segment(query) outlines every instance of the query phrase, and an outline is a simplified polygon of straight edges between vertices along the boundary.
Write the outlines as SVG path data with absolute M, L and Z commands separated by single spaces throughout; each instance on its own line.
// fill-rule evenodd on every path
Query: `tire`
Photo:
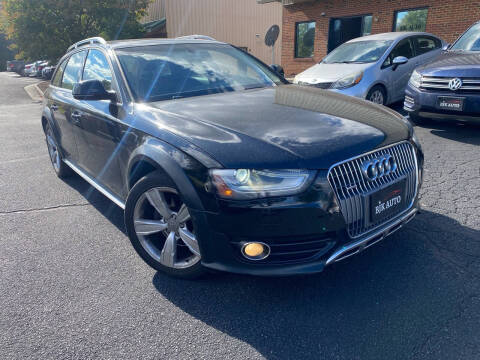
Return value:
M 383 86 L 377 85 L 370 89 L 370 90 L 367 95 L 366 100 L 370 101 L 374 103 L 382 105 L 386 105 L 387 99 L 387 95 L 386 91 Z
M 47 123 L 45 127 L 45 134 L 47 146 L 48 151 L 51 162 L 55 172 L 58 177 L 63 179 L 69 177 L 73 174 L 73 170 L 64 163 L 62 154 L 59 150 L 58 146 L 49 123 Z
M 146 263 L 156 270 L 175 277 L 187 279 L 195 279 L 207 272 L 201 263 L 201 256 L 190 215 L 177 188 L 170 178 L 160 171 L 155 171 L 140 179 L 132 188 L 127 198 L 125 210 L 125 223 L 128 236 L 135 250 Z
M 413 124 L 418 125 L 423 125 L 427 123 L 428 121 L 428 119 L 424 118 L 412 113 L 410 113 L 409 116 L 409 118 Z

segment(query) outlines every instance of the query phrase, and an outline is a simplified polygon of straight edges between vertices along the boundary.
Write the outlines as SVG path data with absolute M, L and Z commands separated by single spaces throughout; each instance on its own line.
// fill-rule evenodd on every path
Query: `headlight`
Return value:
M 242 169 L 230 170 L 218 169 L 210 171 L 212 182 L 219 197 L 227 199 L 233 199 L 237 200 L 263 198 L 267 197 L 291 195 L 297 194 L 306 189 L 315 175 L 315 171 L 303 170 L 258 170 Z
M 363 72 L 359 72 L 361 73 L 355 73 L 344 77 L 332 84 L 331 89 L 343 89 L 351 87 L 357 84 L 362 80 L 363 76 Z
M 422 149 L 421 144 L 415 132 L 413 130 L 412 134 L 411 139 L 414 144 L 421 150 Z
M 415 70 L 414 70 L 411 76 L 409 81 L 410 85 L 411 85 L 416 88 L 419 88 L 421 85 L 422 76 Z

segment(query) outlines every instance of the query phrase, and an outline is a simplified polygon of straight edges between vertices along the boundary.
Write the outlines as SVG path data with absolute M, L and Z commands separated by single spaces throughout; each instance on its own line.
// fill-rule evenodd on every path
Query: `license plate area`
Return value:
M 440 96 L 437 99 L 437 107 L 438 109 L 447 110 L 459 111 L 463 111 L 464 105 L 464 98 L 460 97 Z
M 369 195 L 370 220 L 370 224 L 376 224 L 381 222 L 386 219 L 398 214 L 406 208 L 406 178 L 403 178 L 402 180 L 383 188 Z

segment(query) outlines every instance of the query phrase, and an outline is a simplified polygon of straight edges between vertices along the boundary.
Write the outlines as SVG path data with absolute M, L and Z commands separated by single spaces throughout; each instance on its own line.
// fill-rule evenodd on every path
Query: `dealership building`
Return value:
M 395 31 L 425 31 L 435 34 L 447 42 L 451 43 L 473 23 L 480 20 L 480 1 L 474 0 L 371 0 L 257 0 L 258 3 L 282 2 L 283 6 L 282 37 L 282 65 L 287 76 L 295 75 L 318 62 L 330 51 L 339 45 L 353 38 L 371 34 Z

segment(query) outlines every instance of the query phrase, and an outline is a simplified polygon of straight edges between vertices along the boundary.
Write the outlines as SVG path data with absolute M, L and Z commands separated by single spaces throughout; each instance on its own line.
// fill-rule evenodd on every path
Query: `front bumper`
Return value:
M 241 204 L 233 202 L 219 201 L 219 212 L 191 211 L 196 229 L 200 229 L 198 235 L 202 257 L 202 263 L 205 267 L 222 271 L 255 275 L 274 276 L 303 274 L 320 272 L 327 266 L 358 253 L 387 237 L 407 223 L 415 216 L 419 209 L 418 192 L 422 179 L 423 157 L 420 149 L 417 149 L 418 157 L 417 190 L 410 207 L 378 227 L 354 239 L 349 236 L 345 219 L 341 212 L 332 188 L 328 182 L 326 172 L 320 172 L 315 181 L 307 192 L 299 196 L 265 200 Z M 242 257 L 240 250 L 242 243 L 254 241 L 268 244 L 272 248 L 271 255 L 264 261 L 251 261 Z
M 368 92 L 369 89 L 366 87 L 361 83 L 358 84 L 349 88 L 343 89 L 331 89 L 329 90 L 335 92 L 340 93 L 346 95 L 363 99 L 366 99 Z
M 425 90 L 414 88 L 409 84 L 406 89 L 405 94 L 404 110 L 413 115 L 432 119 L 474 122 L 480 123 L 480 94 L 456 92 L 450 91 L 439 91 Z M 437 101 L 439 96 L 448 96 L 464 98 L 464 106 L 463 111 L 445 110 L 437 108 Z

